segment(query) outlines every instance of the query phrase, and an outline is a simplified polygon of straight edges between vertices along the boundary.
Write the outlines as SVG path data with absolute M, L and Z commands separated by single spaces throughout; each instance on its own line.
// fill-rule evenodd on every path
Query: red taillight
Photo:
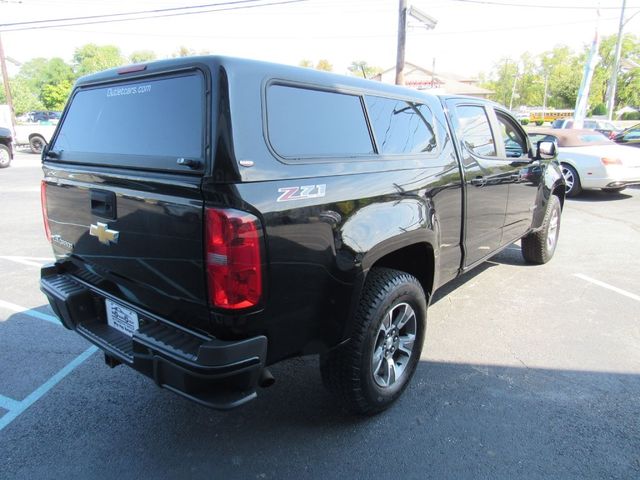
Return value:
M 51 235 L 48 218 L 46 198 L 46 184 L 43 179 L 41 182 L 41 203 L 45 232 L 47 240 L 51 243 Z
M 206 209 L 206 258 L 209 300 L 214 307 L 229 309 L 242 309 L 252 307 L 258 304 L 262 295 L 262 270 L 261 251 L 262 233 L 259 221 L 256 217 L 248 213 L 229 209 Z
M 138 72 L 146 70 L 147 66 L 148 65 L 141 64 L 143 65 L 137 64 L 139 65 L 133 65 L 124 67 L 117 70 L 117 73 L 120 75 L 129 73 Z

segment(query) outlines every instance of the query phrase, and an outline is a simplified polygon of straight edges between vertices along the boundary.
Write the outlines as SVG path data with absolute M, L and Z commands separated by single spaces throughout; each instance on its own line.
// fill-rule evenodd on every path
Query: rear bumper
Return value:
M 49 265 L 42 268 L 40 286 L 52 308 L 65 327 L 74 330 L 104 351 L 109 365 L 123 363 L 153 379 L 157 385 L 205 406 L 217 409 L 230 409 L 241 405 L 255 398 L 259 380 L 265 365 L 267 350 L 267 338 L 262 336 L 236 341 L 224 341 L 186 330 L 115 298 L 111 299 L 136 311 L 140 320 L 140 327 L 131 337 L 107 325 L 104 299 L 111 297 L 67 273 L 61 272 L 56 265 Z
M 597 176 L 592 176 L 584 175 L 581 179 L 582 188 L 617 188 L 640 184 L 640 168 L 622 167 L 620 168 L 611 168 L 607 169 L 598 176 L 599 172 L 595 172 Z

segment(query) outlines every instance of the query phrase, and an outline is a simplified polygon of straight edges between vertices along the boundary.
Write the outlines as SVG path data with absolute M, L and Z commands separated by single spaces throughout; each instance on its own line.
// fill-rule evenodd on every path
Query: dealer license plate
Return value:
M 139 328 L 139 323 L 138 316 L 136 312 L 108 299 L 105 299 L 107 318 L 108 325 L 132 337 L 134 331 Z

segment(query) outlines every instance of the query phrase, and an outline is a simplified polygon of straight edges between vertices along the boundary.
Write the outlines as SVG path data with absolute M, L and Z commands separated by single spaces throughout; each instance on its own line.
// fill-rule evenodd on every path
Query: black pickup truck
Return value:
M 547 263 L 556 248 L 565 189 L 552 142 L 532 146 L 518 122 L 503 107 L 483 99 L 433 95 L 381 83 L 275 64 L 213 56 L 169 60 L 115 69 L 79 79 L 50 144 L 43 153 L 42 201 L 45 227 L 57 260 L 41 270 L 41 288 L 62 323 L 104 350 L 107 365 L 125 364 L 152 378 L 156 384 L 206 406 L 223 409 L 238 406 L 256 397 L 256 390 L 274 382 L 267 366 L 291 357 L 318 353 L 324 385 L 352 412 L 371 414 L 387 408 L 405 389 L 420 359 L 425 333 L 427 307 L 435 290 L 521 238 L 524 259 L 534 263 Z

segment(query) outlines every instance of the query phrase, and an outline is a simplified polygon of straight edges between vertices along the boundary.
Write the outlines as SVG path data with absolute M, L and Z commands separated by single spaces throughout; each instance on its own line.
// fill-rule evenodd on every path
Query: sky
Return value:
M 6 55 L 21 62 L 37 57 L 60 57 L 70 62 L 75 48 L 87 43 L 117 45 L 126 56 L 137 50 L 152 50 L 161 58 L 168 57 L 182 45 L 194 50 L 296 65 L 303 59 L 311 60 L 328 59 L 337 73 L 346 73 L 351 61 L 361 61 L 386 69 L 395 66 L 398 19 L 398 0 L 302 0 L 297 3 L 122 22 L 19 31 L 6 31 L 9 27 L 0 27 Z M 406 47 L 406 60 L 430 69 L 434 60 L 437 72 L 450 72 L 465 76 L 475 76 L 481 72 L 488 73 L 502 57 L 516 58 L 526 51 L 537 55 L 563 43 L 578 51 L 592 41 L 598 17 L 596 7 L 601 6 L 599 26 L 601 36 L 617 33 L 622 0 L 432 0 L 408 0 L 409 5 L 413 5 L 438 20 L 435 29 L 429 31 L 410 19 Z M 117 13 L 192 5 L 220 3 L 226 0 L 0 0 L 0 25 L 17 22 Z M 627 0 L 626 19 L 637 13 L 625 26 L 625 32 L 640 34 L 640 0 Z M 18 67 L 9 64 L 10 74 L 16 73 Z M 259 0 L 265 3 L 280 0 Z

